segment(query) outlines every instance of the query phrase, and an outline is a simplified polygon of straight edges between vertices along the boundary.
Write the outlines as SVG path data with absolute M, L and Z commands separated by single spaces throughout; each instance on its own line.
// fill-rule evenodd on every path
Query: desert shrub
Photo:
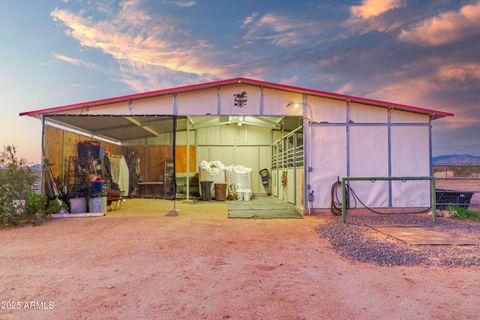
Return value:
M 448 211 L 455 211 L 456 213 L 455 218 L 460 219 L 479 220 L 480 220 L 480 213 L 478 212 L 472 211 L 462 207 L 456 206 L 447 206 L 446 209 Z
M 62 208 L 62 204 L 56 199 L 52 199 L 54 200 L 49 200 L 47 205 L 44 211 L 44 213 L 48 215 L 56 213 L 59 213 Z
M 27 211 L 27 199 L 33 192 L 32 186 L 36 178 L 31 169 L 26 166 L 26 160 L 18 158 L 16 146 L 11 145 L 5 146 L 0 155 L 0 224 L 18 224 L 23 220 L 28 219 L 31 211 Z
M 31 216 L 37 214 L 37 215 L 44 214 L 47 207 L 47 200 L 46 196 L 32 192 L 31 193 L 27 195 L 25 203 L 25 212 L 26 216 Z

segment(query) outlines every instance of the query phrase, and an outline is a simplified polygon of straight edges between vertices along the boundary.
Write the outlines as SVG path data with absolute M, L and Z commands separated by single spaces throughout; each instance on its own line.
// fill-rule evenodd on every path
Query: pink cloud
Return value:
M 471 63 L 465 62 L 467 63 L 459 63 L 441 66 L 438 73 L 439 77 L 444 80 L 454 80 L 465 81 L 469 79 L 476 80 L 480 80 L 480 63 Z
M 168 83 L 157 80 L 163 77 L 171 79 L 179 76 L 184 82 L 189 75 L 193 77 L 201 76 L 205 79 L 225 77 L 227 66 L 214 62 L 214 53 L 210 44 L 203 40 L 194 39 L 178 25 L 177 21 L 168 17 L 154 17 L 140 8 L 137 1 L 122 1 L 119 6 L 119 10 L 107 12 L 105 18 L 95 21 L 86 15 L 78 14 L 66 10 L 56 9 L 51 12 L 53 19 L 65 25 L 68 29 L 66 33 L 79 42 L 80 46 L 96 49 L 114 58 L 121 67 L 120 75 L 123 82 L 136 90 L 146 88 L 141 83 L 152 85 L 157 84 L 155 88 Z M 71 58 L 56 54 L 55 58 L 71 63 L 88 67 L 87 63 L 82 63 Z M 144 72 L 147 66 L 148 72 Z
M 352 16 L 362 19 L 367 19 L 378 16 L 388 11 L 393 9 L 398 8 L 404 5 L 404 0 L 363 0 L 361 5 L 357 6 L 353 6 L 350 8 Z
M 480 0 L 475 3 L 463 6 L 457 11 L 449 11 L 441 13 L 433 17 L 426 19 L 409 29 L 402 31 L 399 35 L 400 40 L 413 43 L 437 46 L 454 42 L 480 33 Z
M 253 14 L 247 17 L 242 23 L 242 27 L 248 28 L 248 30 L 244 37 L 245 41 L 250 44 L 256 41 L 266 41 L 271 44 L 281 47 L 287 47 L 297 45 L 304 43 L 307 37 L 317 35 L 317 36 L 321 33 L 322 29 L 319 22 L 313 21 L 301 21 L 273 13 L 269 13 L 262 16 L 257 19 L 257 14 Z

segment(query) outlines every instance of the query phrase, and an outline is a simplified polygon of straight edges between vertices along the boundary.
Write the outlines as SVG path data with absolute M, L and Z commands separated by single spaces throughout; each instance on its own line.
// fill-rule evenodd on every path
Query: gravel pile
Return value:
M 457 246 L 453 245 L 409 245 L 372 229 L 367 225 L 387 225 L 392 224 L 415 225 L 428 227 L 433 225 L 430 218 L 422 216 L 412 215 L 354 215 L 348 217 L 348 223 L 341 222 L 340 218 L 336 217 L 329 222 L 315 227 L 318 233 L 329 240 L 333 248 L 345 256 L 364 262 L 370 262 L 380 265 L 400 265 L 404 266 L 421 265 L 464 266 L 480 265 L 480 245 Z M 435 225 L 434 229 L 467 234 L 480 240 L 480 224 L 476 224 L 439 219 Z

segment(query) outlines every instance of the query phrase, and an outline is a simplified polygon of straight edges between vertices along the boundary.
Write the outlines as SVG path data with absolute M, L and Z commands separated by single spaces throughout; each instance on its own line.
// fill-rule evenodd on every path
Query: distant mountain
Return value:
M 432 158 L 434 166 L 436 164 L 480 164 L 480 156 L 466 155 L 460 155 L 454 154 L 452 155 L 445 155 L 437 156 Z
M 29 166 L 30 169 L 34 171 L 41 171 L 41 164 L 36 164 Z

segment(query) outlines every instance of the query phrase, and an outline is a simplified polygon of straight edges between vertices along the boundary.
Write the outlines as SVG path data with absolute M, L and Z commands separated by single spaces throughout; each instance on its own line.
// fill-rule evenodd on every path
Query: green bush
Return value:
M 59 213 L 62 208 L 62 205 L 60 201 L 56 199 L 48 201 L 48 205 L 47 205 L 45 210 L 45 214 L 50 215 L 55 213 Z
M 34 194 L 32 186 L 36 178 L 34 172 L 26 166 L 26 160 L 18 158 L 16 147 L 11 145 L 5 146 L 0 155 L 0 224 L 5 225 L 13 225 L 21 223 L 24 220 L 28 220 L 39 212 L 31 213 L 34 211 L 39 211 L 43 200 L 30 195 Z M 26 200 L 30 197 L 30 201 Z
M 32 193 L 28 194 L 25 203 L 25 213 L 27 217 L 29 216 L 38 215 L 42 215 L 45 213 L 47 206 L 47 197 L 43 195 L 32 192 Z
M 465 208 L 456 206 L 447 206 L 445 209 L 448 211 L 455 211 L 456 213 L 455 218 L 460 219 L 479 220 L 480 220 L 480 212 L 471 211 Z

